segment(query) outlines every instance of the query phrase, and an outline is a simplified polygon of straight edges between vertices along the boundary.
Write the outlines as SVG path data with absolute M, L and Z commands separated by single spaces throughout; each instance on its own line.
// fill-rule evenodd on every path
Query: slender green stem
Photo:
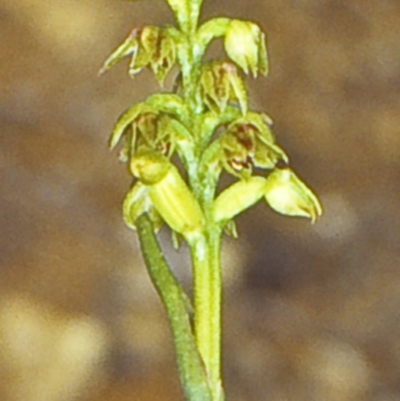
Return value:
M 210 225 L 205 235 L 199 238 L 191 247 L 193 269 L 195 324 L 195 334 L 197 347 L 205 364 L 209 379 L 211 390 L 213 394 L 213 400 L 222 400 L 221 376 L 221 293 L 222 295 L 220 256 L 220 240 L 221 234 L 219 228 L 212 225 Z
M 216 182 L 204 179 L 200 170 L 199 165 L 205 146 L 208 142 L 203 137 L 197 122 L 202 121 L 203 105 L 200 95 L 198 84 L 202 66 L 201 61 L 205 48 L 204 43 L 198 40 L 197 27 L 202 0 L 188 0 L 190 11 L 190 21 L 185 27 L 190 29 L 182 30 L 183 38 L 178 51 L 178 61 L 182 76 L 182 93 L 189 110 L 187 125 L 191 127 L 195 150 L 193 160 L 186 160 L 186 164 L 193 168 L 188 169 L 189 181 L 192 186 L 192 190 L 202 207 L 206 215 L 206 223 L 202 234 L 189 243 L 192 258 L 194 302 L 194 326 L 196 346 L 204 363 L 212 396 L 212 401 L 222 401 L 224 397 L 221 382 L 221 307 L 222 293 L 220 255 L 221 230 L 219 226 L 215 224 L 211 213 Z
M 215 401 L 210 392 L 207 375 L 193 335 L 189 317 L 186 307 L 185 296 L 180 286 L 173 275 L 159 247 L 151 221 L 147 214 L 143 214 L 136 219 L 136 224 L 143 256 L 151 279 L 159 295 L 166 310 L 171 326 L 174 341 L 181 380 L 187 401 Z

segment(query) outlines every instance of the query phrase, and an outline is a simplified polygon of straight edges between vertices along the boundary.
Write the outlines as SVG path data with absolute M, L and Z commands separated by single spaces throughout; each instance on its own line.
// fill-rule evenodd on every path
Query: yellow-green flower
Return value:
M 313 223 L 322 213 L 322 208 L 318 199 L 310 189 L 289 169 L 276 169 L 268 176 L 265 194 L 265 198 L 270 207 L 276 211 L 284 215 L 304 217 L 310 218 Z
M 160 84 L 163 84 L 165 77 L 171 69 L 176 60 L 176 48 L 175 43 L 170 34 L 168 28 L 153 26 L 149 25 L 142 28 L 134 28 L 125 40 L 109 57 L 105 62 L 99 73 L 102 74 L 114 65 L 120 60 L 126 56 L 131 55 L 131 60 L 129 66 L 129 74 L 132 78 L 145 67 L 149 67 L 156 77 Z
M 255 78 L 258 74 L 258 71 L 265 75 L 268 73 L 268 64 L 265 40 L 265 34 L 260 30 L 259 26 L 251 22 L 234 19 L 232 19 L 229 24 L 225 35 L 224 46 L 227 53 L 231 60 L 241 67 L 247 75 L 250 71 Z

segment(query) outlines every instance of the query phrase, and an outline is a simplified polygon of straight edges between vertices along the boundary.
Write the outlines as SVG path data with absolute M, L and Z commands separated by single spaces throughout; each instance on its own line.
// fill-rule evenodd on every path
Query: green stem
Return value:
M 221 383 L 221 305 L 222 291 L 220 257 L 220 244 L 221 234 L 218 227 L 210 225 L 205 235 L 200 238 L 190 246 L 191 250 L 193 269 L 194 301 L 195 319 L 194 317 L 196 344 L 201 356 L 205 364 L 214 401 L 223 399 Z
M 202 0 L 188 0 L 190 9 L 190 29 L 184 33 L 185 40 L 178 53 L 178 62 L 181 70 L 183 95 L 190 111 L 189 119 L 186 123 L 192 127 L 192 132 L 195 152 L 193 160 L 187 160 L 187 165 L 194 167 L 188 171 L 191 188 L 206 214 L 206 223 L 203 233 L 188 244 L 191 252 L 193 272 L 194 311 L 194 326 L 196 346 L 204 363 L 212 396 L 212 401 L 220 401 L 224 399 L 221 381 L 221 311 L 222 291 L 220 257 L 221 230 L 213 221 L 212 212 L 213 196 L 216 183 L 201 178 L 199 163 L 203 153 L 205 142 L 200 129 L 202 120 L 203 106 L 198 86 L 199 77 L 201 72 L 201 61 L 205 48 L 199 45 L 196 31 Z
M 211 395 L 206 372 L 203 363 L 196 345 L 192 330 L 185 300 L 185 294 L 173 275 L 164 257 L 156 239 L 151 221 L 147 214 L 143 214 L 137 218 L 135 222 L 138 232 L 142 253 L 151 279 L 159 295 L 166 310 L 171 327 L 174 341 L 181 381 L 184 389 L 185 396 L 187 401 L 215 401 Z

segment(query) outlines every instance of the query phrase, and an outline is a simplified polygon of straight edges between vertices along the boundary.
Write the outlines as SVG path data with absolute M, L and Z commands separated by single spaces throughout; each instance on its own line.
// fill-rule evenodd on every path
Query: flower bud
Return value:
M 317 198 L 314 194 L 291 170 L 286 168 L 287 169 L 276 169 L 268 176 L 265 194 L 265 198 L 270 207 L 279 213 L 290 216 L 309 217 L 313 223 L 322 213 L 322 208 Z
M 259 27 L 259 26 L 251 22 L 234 19 L 230 21 L 226 34 L 225 33 L 224 46 L 226 51 L 231 60 L 241 67 L 247 75 L 250 71 L 255 78 L 260 70 L 262 74 L 266 75 L 268 71 L 268 65 L 265 41 L 265 36 Z
M 257 202 L 265 194 L 266 184 L 267 181 L 264 177 L 253 176 L 252 177 L 236 182 L 221 193 L 214 202 L 214 217 L 215 221 L 226 221 L 231 219 Z

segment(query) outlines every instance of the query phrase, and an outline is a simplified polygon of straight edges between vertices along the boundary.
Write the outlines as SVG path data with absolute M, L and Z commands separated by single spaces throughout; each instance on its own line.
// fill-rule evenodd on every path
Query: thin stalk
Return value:
M 193 335 L 189 317 L 186 308 L 185 297 L 181 288 L 171 271 L 166 261 L 158 244 L 151 221 L 147 214 L 143 214 L 136 219 L 136 224 L 142 252 L 150 277 L 159 295 L 166 310 L 171 327 L 174 341 L 180 375 L 185 395 L 187 401 L 213 401 L 216 399 L 211 395 L 207 376 L 202 359 L 196 346 L 195 340 Z
M 199 50 L 196 33 L 197 24 L 202 0 L 191 0 L 190 5 L 190 30 L 184 33 L 186 43 L 180 50 L 178 54 L 178 61 L 182 75 L 182 94 L 187 103 L 190 110 L 190 122 L 196 151 L 194 160 L 188 160 L 187 164 L 191 164 L 193 168 L 189 173 L 189 182 L 193 185 L 192 190 L 205 212 L 207 221 L 202 234 L 198 236 L 188 244 L 191 252 L 193 276 L 194 310 L 194 332 L 196 345 L 205 366 L 213 401 L 220 401 L 224 399 L 221 381 L 221 311 L 222 291 L 220 257 L 221 230 L 213 221 L 212 213 L 208 212 L 212 209 L 213 196 L 216 183 L 211 183 L 201 178 L 199 167 L 200 160 L 205 145 L 198 125 L 194 124 L 203 112 L 203 107 L 198 87 L 198 82 L 201 70 L 201 59 L 204 53 Z
M 222 400 L 221 375 L 221 311 L 222 291 L 220 257 L 220 244 L 221 234 L 219 228 L 212 225 L 210 225 L 205 235 L 199 238 L 191 247 L 193 271 L 194 301 L 194 311 L 195 309 L 194 321 L 196 344 L 202 358 L 205 364 L 213 396 L 213 400 Z

